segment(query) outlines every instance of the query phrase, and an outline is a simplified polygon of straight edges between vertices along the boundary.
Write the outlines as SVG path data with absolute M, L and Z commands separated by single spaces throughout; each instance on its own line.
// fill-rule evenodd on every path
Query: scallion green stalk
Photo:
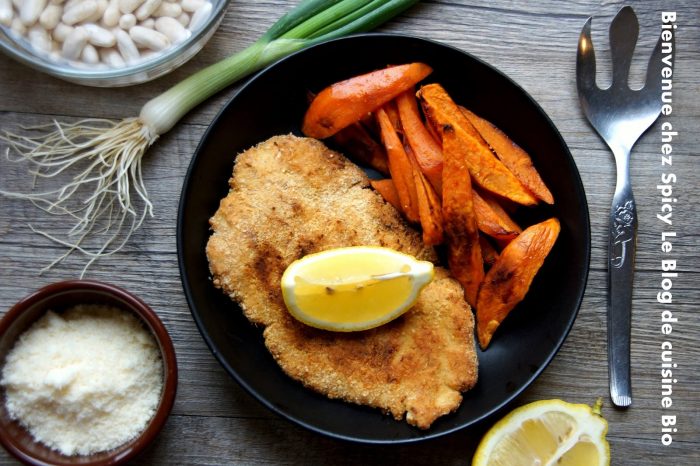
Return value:
M 83 270 L 83 274 L 95 259 L 119 251 L 152 211 L 141 173 L 141 158 L 159 136 L 168 131 L 189 111 L 224 88 L 289 54 L 318 43 L 353 33 L 371 30 L 415 4 L 419 0 L 302 0 L 298 5 L 279 19 L 254 43 L 247 48 L 190 76 L 144 105 L 139 116 L 118 121 L 88 119 L 72 124 L 55 123 L 41 128 L 56 127 L 55 131 L 33 137 L 6 132 L 0 137 L 23 158 L 35 166 L 34 173 L 40 177 L 52 177 L 81 164 L 85 165 L 67 185 L 55 190 L 26 194 L 0 191 L 2 195 L 28 199 L 50 214 L 65 215 L 77 221 L 64 239 L 39 230 L 33 230 L 67 247 L 67 252 L 49 265 L 47 270 L 75 251 L 80 251 L 90 258 Z M 98 234 L 103 238 L 95 248 L 86 247 L 83 242 Z M 82 200 L 78 198 L 86 189 L 90 194 Z M 141 201 L 131 201 L 134 192 Z
M 227 86 L 285 56 L 314 44 L 353 33 L 367 31 L 390 19 L 416 2 L 416 0 L 335 0 L 328 1 L 308 0 L 302 2 L 295 8 L 281 18 L 256 42 L 241 52 L 199 71 L 147 103 L 142 109 L 140 116 L 154 133 L 159 135 L 168 131 L 186 114 L 194 107 Z

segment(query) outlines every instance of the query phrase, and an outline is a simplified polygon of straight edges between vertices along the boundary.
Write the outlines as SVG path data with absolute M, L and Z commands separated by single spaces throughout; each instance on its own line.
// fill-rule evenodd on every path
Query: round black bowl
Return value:
M 228 373 L 265 406 L 300 425 L 332 437 L 368 443 L 392 443 L 409 442 L 440 436 L 473 424 L 498 411 L 520 394 L 542 371 L 560 348 L 576 317 L 586 285 L 590 252 L 590 228 L 585 194 L 576 166 L 557 129 L 536 102 L 519 86 L 489 65 L 455 48 L 419 38 L 393 35 L 369 34 L 331 41 L 302 51 L 267 68 L 245 85 L 221 111 L 199 144 L 186 177 L 180 201 L 177 236 L 179 263 L 183 285 L 193 316 L 207 344 Z M 300 126 L 307 104 L 307 91 L 317 92 L 333 82 L 388 65 L 422 60 L 435 69 L 425 82 L 440 82 L 456 101 L 495 123 L 528 152 L 556 199 L 555 205 L 527 210 L 521 219 L 526 225 L 555 215 L 560 219 L 563 228 L 553 251 L 538 274 L 525 300 L 514 310 L 495 335 L 489 349 L 479 353 L 479 380 L 475 388 L 465 394 L 459 410 L 437 420 L 429 430 L 420 430 L 385 415 L 377 410 L 328 399 L 307 389 L 284 374 L 264 346 L 261 329 L 250 325 L 237 306 L 211 283 L 205 249 L 210 232 L 208 222 L 226 193 L 236 154 L 272 136 L 287 133 L 300 134 Z

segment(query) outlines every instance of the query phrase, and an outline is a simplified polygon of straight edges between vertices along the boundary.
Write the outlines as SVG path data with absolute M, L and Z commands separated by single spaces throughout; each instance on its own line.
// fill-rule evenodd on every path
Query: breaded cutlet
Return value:
M 435 419 L 456 409 L 462 400 L 462 394 L 477 382 L 477 361 L 474 344 L 472 311 L 464 300 L 461 286 L 443 269 L 437 267 L 435 279 L 422 292 L 415 306 L 398 319 L 372 330 L 348 333 L 330 332 L 309 327 L 293 318 L 284 305 L 280 284 L 281 275 L 290 263 L 308 254 L 332 248 L 363 245 L 389 247 L 424 260 L 437 260 L 433 249 L 423 245 L 420 234 L 408 226 L 393 207 L 388 204 L 371 188 L 366 174 L 342 155 L 327 148 L 317 140 L 288 135 L 274 137 L 238 155 L 230 182 L 230 191 L 210 221 L 212 232 L 206 250 L 214 284 L 236 301 L 251 322 L 264 327 L 263 336 L 267 347 L 284 372 L 307 387 L 330 397 L 377 408 L 420 428 L 428 428 Z

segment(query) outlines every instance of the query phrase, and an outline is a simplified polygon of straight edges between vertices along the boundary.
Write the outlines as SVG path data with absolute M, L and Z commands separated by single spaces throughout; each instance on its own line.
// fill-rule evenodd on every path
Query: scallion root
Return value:
M 76 250 L 90 258 L 81 272 L 81 278 L 95 260 L 119 251 L 152 211 L 153 207 L 144 184 L 141 169 L 141 161 L 145 152 L 158 137 L 140 118 L 130 118 L 118 122 L 100 119 L 86 119 L 70 124 L 55 122 L 51 125 L 23 128 L 27 134 L 39 132 L 37 136 L 5 132 L 0 137 L 8 146 L 6 153 L 8 160 L 29 162 L 34 180 L 31 193 L 19 193 L 0 190 L 1 195 L 28 200 L 47 213 L 68 218 L 73 225 L 62 238 L 29 225 L 33 231 L 67 247 L 67 251 L 44 268 L 43 272 L 56 265 Z M 57 177 L 68 171 L 75 172 L 70 181 L 59 188 L 37 191 L 42 180 Z M 100 238 L 96 246 L 85 246 L 85 240 L 96 235 Z M 11 159 L 11 153 L 19 156 Z
M 17 193 L 0 190 L 1 195 L 29 200 L 48 213 L 68 217 L 74 224 L 63 238 L 30 226 L 32 230 L 68 248 L 66 252 L 43 270 L 49 269 L 77 250 L 90 258 L 82 271 L 81 278 L 94 260 L 118 252 L 153 210 L 141 174 L 141 160 L 146 151 L 160 135 L 168 131 L 189 111 L 217 92 L 282 57 L 320 42 L 372 29 L 405 10 L 419 0 L 302 0 L 299 4 L 280 18 L 262 37 L 245 49 L 190 76 L 145 104 L 138 117 L 115 122 L 109 120 L 87 119 L 71 124 L 60 123 L 24 129 L 50 133 L 37 136 L 28 136 L 7 132 L 0 134 L 0 140 L 8 144 L 7 155 L 9 160 L 11 151 L 30 163 L 35 180 L 57 177 L 67 171 L 77 171 L 70 182 L 60 188 L 37 192 L 34 185 L 31 193 Z M 89 244 L 96 235 L 99 245 L 95 248 Z

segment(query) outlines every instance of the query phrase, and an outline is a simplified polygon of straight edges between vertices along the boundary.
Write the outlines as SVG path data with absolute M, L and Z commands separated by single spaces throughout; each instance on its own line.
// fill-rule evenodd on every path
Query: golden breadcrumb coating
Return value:
M 206 249 L 214 284 L 236 301 L 250 321 L 264 327 L 265 344 L 286 373 L 306 386 L 330 397 L 379 408 L 420 428 L 428 428 L 435 419 L 456 409 L 462 400 L 461 393 L 475 385 L 477 377 L 477 361 L 474 344 L 472 311 L 464 300 L 461 286 L 444 269 L 436 268 L 436 278 L 422 292 L 415 306 L 401 317 L 386 325 L 367 331 L 348 333 L 330 332 L 309 327 L 295 320 L 284 306 L 280 283 L 281 275 L 290 263 L 308 254 L 334 248 L 360 245 L 388 247 L 422 259 L 436 261 L 433 249 L 424 246 L 418 233 L 405 224 L 398 213 L 373 190 L 365 173 L 343 156 L 328 149 L 318 140 L 290 136 L 274 137 L 242 153 L 236 159 L 229 192 L 210 221 L 213 232 Z

